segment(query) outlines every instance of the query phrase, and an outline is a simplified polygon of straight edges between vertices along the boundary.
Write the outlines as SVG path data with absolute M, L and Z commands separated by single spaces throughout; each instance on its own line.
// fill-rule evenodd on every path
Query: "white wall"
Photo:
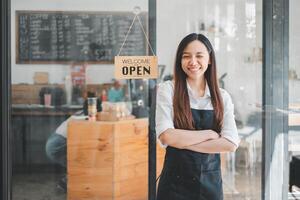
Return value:
M 289 51 L 290 55 L 289 59 L 290 69 L 292 69 L 296 70 L 299 80 L 300 78 L 300 53 L 299 55 L 300 49 L 300 21 L 299 19 L 300 15 L 299 11 L 300 5 L 300 1 L 298 0 L 291 0 L 289 1 L 290 7 L 290 14 L 289 21 L 290 19 L 289 30 L 289 44 L 290 46 Z
M 299 18 L 300 14 L 299 11 L 300 5 L 300 1 L 298 0 L 291 0 L 289 1 L 290 7 L 290 14 L 289 21 L 290 19 L 289 30 L 289 69 L 295 71 L 297 75 L 297 79 L 293 80 L 290 80 L 289 85 L 289 102 L 292 103 L 299 103 L 300 101 L 300 95 L 299 91 L 300 85 L 300 53 L 299 55 L 300 49 L 300 22 Z
M 75 11 L 133 11 L 134 6 L 139 6 L 142 11 L 148 11 L 148 0 L 23 0 L 25 1 L 17 0 L 11 0 L 11 17 L 12 25 L 11 23 L 12 53 L 12 83 L 33 83 L 34 72 L 41 71 L 49 73 L 49 83 L 64 83 L 64 77 L 70 73 L 70 66 L 68 65 L 49 64 L 45 65 L 39 64 L 16 64 L 16 59 L 15 48 L 16 46 L 14 38 L 15 38 L 15 10 L 42 10 Z M 99 83 L 110 82 L 114 76 L 113 65 L 111 64 L 100 64 L 96 65 L 88 65 L 86 73 L 87 77 L 87 83 Z

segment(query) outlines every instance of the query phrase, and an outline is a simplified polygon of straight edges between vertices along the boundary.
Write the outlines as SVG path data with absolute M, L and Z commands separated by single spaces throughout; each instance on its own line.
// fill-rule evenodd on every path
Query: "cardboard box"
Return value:
M 35 72 L 34 77 L 34 83 L 37 84 L 48 84 L 49 80 L 49 76 L 48 72 Z

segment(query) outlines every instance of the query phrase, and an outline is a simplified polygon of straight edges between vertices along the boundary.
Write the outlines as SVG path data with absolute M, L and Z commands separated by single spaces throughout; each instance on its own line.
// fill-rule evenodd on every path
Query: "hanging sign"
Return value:
M 114 65 L 115 63 L 115 78 L 118 79 L 154 79 L 158 77 L 157 57 L 155 56 L 115 56 Z
M 122 45 L 121 46 L 119 52 L 115 58 L 114 62 L 115 66 L 115 78 L 118 79 L 154 79 L 158 77 L 158 69 L 157 58 L 155 55 L 146 33 L 140 20 L 139 15 L 140 8 L 136 7 L 134 10 L 135 16 L 128 30 Z M 119 56 L 127 39 L 129 33 L 136 19 L 138 19 L 138 21 L 146 39 L 151 51 L 154 56 Z

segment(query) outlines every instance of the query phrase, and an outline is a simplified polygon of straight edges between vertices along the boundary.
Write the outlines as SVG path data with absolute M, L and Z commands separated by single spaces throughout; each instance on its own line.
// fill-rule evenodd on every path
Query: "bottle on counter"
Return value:
M 101 92 L 101 100 L 102 102 L 107 101 L 107 93 L 105 89 L 104 88 Z
M 89 121 L 96 121 L 97 109 L 97 97 L 89 97 L 87 101 L 88 101 L 88 115 Z

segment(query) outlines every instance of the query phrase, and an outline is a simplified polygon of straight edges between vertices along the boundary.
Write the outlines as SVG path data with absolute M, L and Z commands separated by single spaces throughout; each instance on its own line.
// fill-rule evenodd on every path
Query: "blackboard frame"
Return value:
M 114 62 L 114 58 L 113 58 L 109 61 L 93 61 L 87 60 L 83 61 L 77 60 L 64 61 L 56 60 L 50 60 L 46 61 L 38 60 L 24 61 L 20 60 L 19 47 L 19 15 L 24 14 L 57 14 L 80 15 L 84 15 L 86 14 L 91 15 L 95 15 L 99 14 L 104 15 L 104 14 L 111 15 L 122 15 L 127 16 L 132 15 L 132 19 L 135 15 L 133 12 L 125 11 L 74 11 L 52 10 L 17 10 L 15 13 L 15 20 L 16 36 L 15 34 L 16 40 L 16 64 L 75 64 L 73 63 L 82 64 L 82 63 L 89 64 L 113 64 Z M 141 16 L 145 18 L 144 22 L 142 19 L 142 21 L 144 29 L 149 38 L 148 23 L 148 12 L 141 12 L 139 15 L 141 19 Z M 143 34 L 144 41 L 146 45 L 145 46 L 145 55 L 149 55 L 149 50 L 147 40 L 145 36 Z M 136 19 L 135 23 L 138 23 L 138 20 Z

